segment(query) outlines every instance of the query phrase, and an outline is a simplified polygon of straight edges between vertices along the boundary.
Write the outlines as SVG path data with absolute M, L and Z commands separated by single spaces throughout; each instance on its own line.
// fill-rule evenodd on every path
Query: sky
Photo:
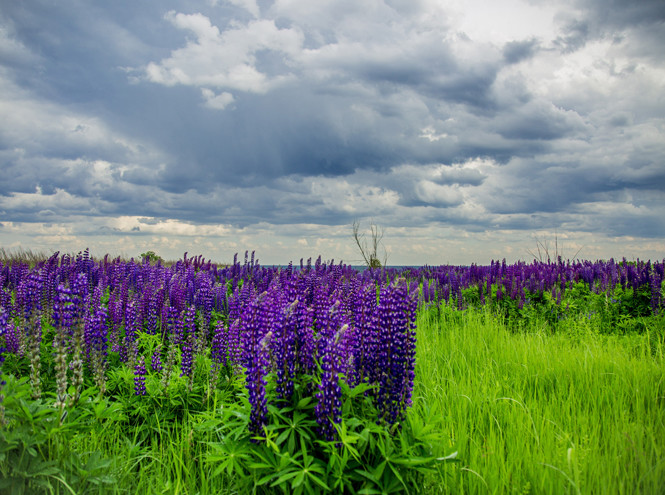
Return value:
M 531 261 L 540 245 L 571 259 L 665 259 L 665 3 L 661 0 L 154 0 L 105 2 L 80 0 L 0 0 L 0 245 L 3 249 L 77 253 L 87 248 L 95 255 L 135 257 L 150 249 L 166 259 L 180 259 L 185 252 L 221 262 L 253 250 L 262 264 L 284 264 L 310 258 L 358 265 L 361 258 L 351 236 L 354 221 L 369 241 L 371 224 L 383 230 L 380 254 L 391 265 L 489 264 L 490 260 Z

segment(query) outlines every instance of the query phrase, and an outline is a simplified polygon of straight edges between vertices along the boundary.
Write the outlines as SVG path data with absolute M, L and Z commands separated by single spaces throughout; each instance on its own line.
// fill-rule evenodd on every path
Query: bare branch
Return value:
M 354 221 L 353 226 L 353 236 L 363 258 L 365 264 L 371 268 L 378 268 L 387 264 L 387 253 L 384 247 L 384 253 L 383 264 L 378 255 L 380 245 L 381 245 L 384 234 L 384 230 L 380 228 L 372 222 L 370 225 L 371 243 L 369 247 L 364 233 L 360 233 L 360 224 L 358 221 Z

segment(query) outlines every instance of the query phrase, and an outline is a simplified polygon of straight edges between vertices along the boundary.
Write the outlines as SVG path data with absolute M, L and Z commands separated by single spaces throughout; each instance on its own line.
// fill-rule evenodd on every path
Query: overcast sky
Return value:
M 173 1 L 0 0 L 0 246 L 12 250 L 77 252 L 89 247 L 93 253 L 133 256 L 152 249 L 165 258 L 180 258 L 185 251 L 221 261 L 231 260 L 234 253 L 254 250 L 264 265 L 318 257 L 355 264 L 359 258 L 350 235 L 355 220 L 365 229 L 372 221 L 382 227 L 389 264 L 486 264 L 492 259 L 531 260 L 537 240 L 548 242 L 553 253 L 555 235 L 565 257 L 651 259 L 665 258 L 665 4 L 662 0 L 207 0 Z

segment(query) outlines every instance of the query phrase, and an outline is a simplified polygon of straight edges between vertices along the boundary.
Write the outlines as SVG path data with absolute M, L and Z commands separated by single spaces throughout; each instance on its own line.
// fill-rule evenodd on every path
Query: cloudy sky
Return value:
M 101 2 L 81 0 L 0 0 L 0 246 L 6 249 L 77 252 L 89 247 L 94 254 L 135 256 L 149 249 L 172 260 L 187 252 L 223 262 L 252 249 L 264 265 L 317 256 L 355 264 L 358 258 L 351 235 L 354 220 L 365 230 L 373 222 L 383 228 L 389 264 L 489 263 L 490 259 L 531 260 L 538 241 L 548 243 L 553 253 L 555 236 L 565 257 L 663 259 L 665 253 L 665 3 L 660 0 L 158 0 Z

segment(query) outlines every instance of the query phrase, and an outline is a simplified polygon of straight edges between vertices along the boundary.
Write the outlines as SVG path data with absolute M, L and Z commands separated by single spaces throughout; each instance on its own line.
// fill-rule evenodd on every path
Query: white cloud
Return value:
M 232 4 L 244 9 L 254 16 L 256 18 L 260 17 L 260 11 L 258 6 L 256 0 L 227 0 Z
M 221 110 L 225 109 L 229 104 L 233 103 L 234 97 L 231 93 L 223 92 L 217 95 L 211 90 L 207 88 L 202 88 L 202 94 L 206 101 L 206 106 L 214 109 Z
M 170 86 L 178 84 L 212 88 L 228 89 L 246 92 L 263 93 L 290 78 L 290 70 L 285 70 L 276 74 L 268 74 L 257 68 L 257 54 L 262 51 L 274 52 L 273 56 L 283 56 L 286 62 L 299 52 L 303 41 L 302 34 L 296 29 L 279 29 L 272 20 L 254 20 L 245 25 L 235 23 L 228 29 L 222 32 L 210 22 L 209 18 L 201 14 L 184 14 L 171 11 L 165 16 L 175 27 L 193 32 L 197 40 L 189 40 L 183 48 L 172 51 L 170 56 L 158 63 L 150 62 L 145 69 L 146 76 L 149 81 Z
M 454 206 L 459 205 L 463 200 L 463 196 L 457 186 L 440 185 L 428 180 L 421 180 L 415 186 L 415 191 L 418 198 L 425 203 L 431 204 L 439 207 Z
M 312 196 L 319 199 L 329 212 L 339 211 L 361 216 L 384 213 L 395 207 L 399 198 L 394 191 L 368 185 L 358 184 L 353 184 L 344 179 L 317 178 L 311 182 L 311 192 Z

